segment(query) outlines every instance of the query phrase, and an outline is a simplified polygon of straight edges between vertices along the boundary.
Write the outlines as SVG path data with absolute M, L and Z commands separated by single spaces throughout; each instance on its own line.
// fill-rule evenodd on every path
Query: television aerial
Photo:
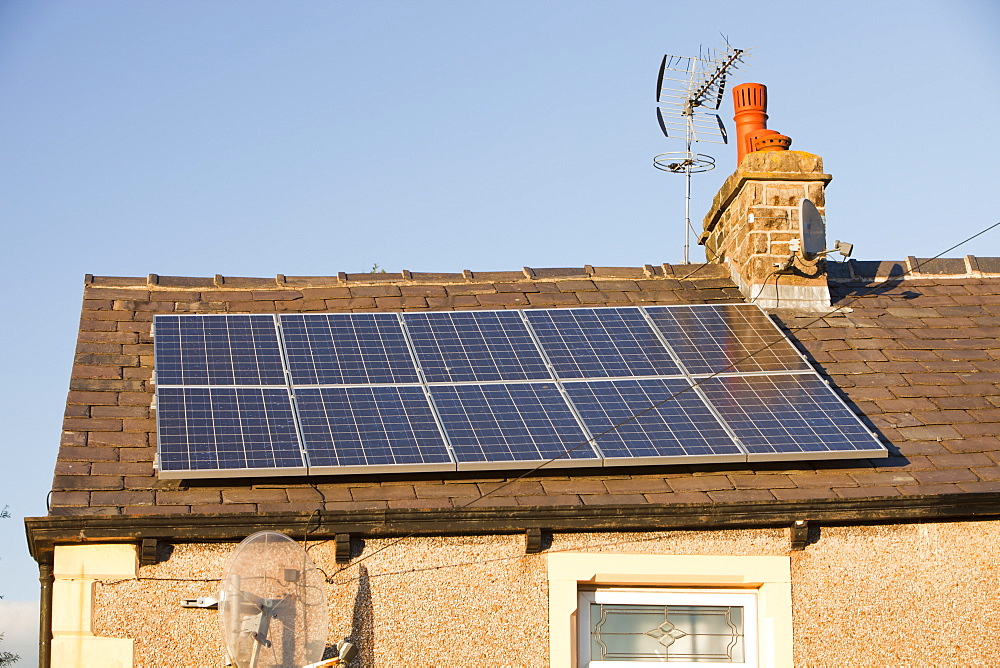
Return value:
M 735 72 L 748 55 L 748 50 L 734 48 L 727 44 L 718 49 L 699 49 L 698 57 L 664 56 L 661 62 L 657 83 L 656 94 L 658 123 L 665 137 L 672 139 L 685 139 L 685 150 L 660 154 L 654 157 L 653 165 L 660 170 L 685 175 L 685 229 L 684 264 L 689 263 L 691 175 L 713 169 L 716 161 L 711 156 L 693 153 L 692 146 L 694 142 L 728 144 L 728 137 L 722 120 L 716 112 L 722 101 L 728 76 Z
M 222 578 L 218 604 L 220 622 L 231 661 L 239 668 L 301 667 L 321 661 L 326 646 L 328 627 L 328 614 L 325 588 L 325 578 L 300 545 L 286 535 L 272 531 L 260 531 L 246 538 L 229 559 Z M 340 658 L 347 659 L 344 649 L 351 653 L 355 649 L 348 642 L 340 645 Z M 322 662 L 317 665 L 334 665 L 335 663 Z

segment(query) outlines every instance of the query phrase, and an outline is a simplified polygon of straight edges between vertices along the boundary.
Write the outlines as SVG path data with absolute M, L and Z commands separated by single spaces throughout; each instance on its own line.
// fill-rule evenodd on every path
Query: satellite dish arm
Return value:
M 341 641 L 337 646 L 338 652 L 338 656 L 330 659 L 324 660 L 303 666 L 302 668 L 327 668 L 331 666 L 343 665 L 351 662 L 357 655 L 357 649 L 354 644 L 346 641 Z

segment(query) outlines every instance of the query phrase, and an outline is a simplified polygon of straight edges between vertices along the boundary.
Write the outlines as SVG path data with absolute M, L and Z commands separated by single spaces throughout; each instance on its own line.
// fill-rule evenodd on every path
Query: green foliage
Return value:
M 371 269 L 368 273 L 386 273 L 386 270 L 382 269 L 378 263 L 374 263 Z
M 12 665 L 20 659 L 19 655 L 10 652 L 0 651 L 0 668 L 4 668 Z M 0 510 L 0 519 L 5 518 L 10 518 L 9 506 L 4 506 L 2 510 Z M 2 641 L 4 636 L 2 632 L 0 632 L 0 641 Z
M 10 652 L 0 651 L 0 668 L 5 668 L 14 664 L 21 659 L 19 655 Z M 3 641 L 3 633 L 0 633 L 0 641 Z

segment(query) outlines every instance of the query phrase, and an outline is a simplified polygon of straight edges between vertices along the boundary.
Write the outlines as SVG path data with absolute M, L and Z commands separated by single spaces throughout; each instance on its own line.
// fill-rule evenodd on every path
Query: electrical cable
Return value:
M 454 509 L 462 510 L 486 498 L 528 476 L 612 431 L 616 430 L 674 399 L 681 394 L 689 391 L 708 380 L 712 379 L 763 352 L 786 339 L 781 337 L 739 359 L 732 362 L 726 367 L 695 381 L 689 386 L 654 404 L 645 410 L 633 415 L 552 458 L 499 485 L 487 492 Z M 915 272 L 922 266 L 965 244 L 1000 225 L 999 221 L 936 255 L 912 267 L 894 280 L 900 280 L 907 275 Z M 335 572 L 334 576 L 384 551 L 417 534 L 417 532 L 410 532 L 380 548 L 363 556 L 353 563 L 343 567 Z M 800 331 L 842 310 L 866 295 L 859 295 L 835 307 L 828 313 L 823 314 L 798 327 L 787 329 L 790 332 Z M 871 286 L 867 291 L 872 292 L 879 286 Z
M 366 577 L 372 578 L 406 574 L 457 567 L 481 565 L 491 563 L 519 560 L 523 558 L 542 555 L 527 555 L 523 553 L 513 555 L 477 560 L 444 564 L 371 574 Z M 675 530 L 670 532 L 659 529 L 656 536 L 640 538 L 631 538 L 619 541 L 591 543 L 556 549 L 546 549 L 546 554 L 558 553 L 618 546 L 620 545 L 655 541 L 664 539 L 666 533 L 676 534 Z M 120 579 L 103 582 L 99 581 L 102 586 L 112 586 L 128 582 L 147 581 L 194 582 L 221 582 L 221 578 L 186 578 L 156 577 L 138 577 L 131 579 Z M 328 584 L 340 585 L 359 580 L 359 576 L 348 577 L 340 580 L 334 580 L 333 576 L 329 576 L 324 569 L 314 563 L 314 568 L 323 574 Z M 315 542 L 311 547 L 316 547 L 330 541 Z
M 432 566 L 417 567 L 396 571 L 390 571 L 366 575 L 371 578 L 408 574 L 456 567 L 473 566 L 506 561 L 512 561 L 534 556 L 543 556 L 539 555 L 527 555 L 523 553 L 514 555 L 462 562 L 443 564 Z M 659 530 L 656 536 L 640 538 L 630 538 L 625 540 L 610 542 L 591 543 L 582 545 L 546 550 L 544 554 L 552 554 L 609 547 L 660 540 L 665 539 L 667 533 L 674 534 L 678 533 Z M 339 580 L 333 580 L 331 575 L 327 582 L 338 586 L 359 580 L 359 576 L 349 577 Z
M 763 292 L 766 287 L 767 281 L 773 276 L 777 275 L 781 270 L 780 268 L 776 269 L 766 276 L 759 290 L 757 295 L 751 299 L 750 303 L 753 304 L 759 299 Z M 777 279 L 775 286 L 777 292 Z
M 768 349 L 785 338 L 774 341 L 734 362 L 724 369 L 701 380 L 615 426 L 547 461 L 459 507 L 459 511 L 487 497 L 506 486 L 523 478 L 566 455 L 574 450 L 665 403 L 703 382 Z M 523 554 L 417 568 L 368 575 L 369 578 L 399 575 L 458 567 L 487 564 L 524 558 Z M 411 532 L 366 555 L 329 575 L 321 567 L 315 566 L 325 577 L 326 583 L 339 585 L 358 580 L 360 576 L 337 580 L 333 579 L 339 574 L 417 534 L 417 532 Z M 635 538 L 622 541 L 596 543 L 553 550 L 546 550 L 546 554 L 581 550 L 660 540 L 662 536 Z M 923 261 L 892 280 L 900 280 L 907 275 L 915 272 L 924 265 L 963 245 L 1000 225 L 999 221 L 934 256 Z M 102 582 L 106 586 L 135 581 L 219 582 L 222 578 L 136 578 Z M 801 331 L 868 295 L 861 294 L 834 308 L 831 312 L 817 317 L 805 324 L 788 330 L 790 332 Z M 307 528 L 318 511 L 314 511 L 307 522 L 306 537 L 311 532 Z M 317 547 L 330 541 L 320 541 L 304 549 Z M 872 292 L 878 285 L 867 289 Z

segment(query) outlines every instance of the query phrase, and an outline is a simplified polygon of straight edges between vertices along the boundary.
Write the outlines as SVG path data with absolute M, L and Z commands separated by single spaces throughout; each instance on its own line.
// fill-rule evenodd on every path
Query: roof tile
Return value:
M 996 436 L 1000 436 L 1000 423 L 994 422 L 989 423 L 956 424 L 954 429 L 964 437 Z
M 492 283 L 471 283 L 463 285 L 450 285 L 444 286 L 449 296 L 462 295 L 471 295 L 494 294 L 498 291 Z
M 709 503 L 713 500 L 704 492 L 685 492 L 679 493 L 657 492 L 642 495 L 649 503 L 660 504 L 699 503 Z
M 474 484 L 462 482 L 463 483 L 430 484 L 417 483 L 413 485 L 417 497 L 422 498 L 450 497 L 461 498 L 474 498 L 479 496 L 480 492 L 479 487 Z
M 1000 480 L 1000 467 L 996 466 L 987 466 L 985 467 L 979 467 L 971 469 L 981 480 L 988 481 L 996 481 Z
M 403 309 L 426 308 L 428 304 L 425 297 L 410 296 L 408 297 L 375 297 L 376 308 L 385 309 Z
M 447 297 L 447 292 L 442 285 L 401 285 L 400 289 L 402 297 Z
M 929 495 L 952 494 L 962 493 L 963 490 L 958 485 L 952 484 L 928 484 L 926 485 L 907 485 L 898 487 L 898 490 L 905 495 Z
M 923 423 L 927 425 L 939 424 L 953 424 L 966 423 L 976 421 L 976 418 L 965 411 L 959 410 L 936 410 L 929 412 L 915 412 L 913 415 Z
M 582 505 L 582 501 L 579 496 L 567 494 L 545 494 L 541 495 L 520 495 L 515 497 L 519 505 L 526 506 L 553 506 Z
M 837 498 L 837 494 L 831 488 L 821 487 L 812 487 L 808 488 L 800 488 L 778 489 L 773 490 L 774 496 L 780 500 L 808 500 L 830 498 Z
M 950 469 L 923 471 L 917 471 L 913 472 L 913 476 L 922 484 L 933 484 L 967 482 L 975 482 L 979 480 L 978 476 L 970 470 L 966 469 Z
M 735 489 L 771 489 L 795 487 L 796 485 L 787 475 L 773 474 L 755 474 L 751 475 L 741 474 L 732 474 L 728 476 Z
M 670 488 L 677 492 L 712 491 L 733 489 L 732 481 L 728 477 L 721 475 L 712 475 L 687 478 L 673 478 L 668 481 Z
M 901 494 L 896 487 L 878 486 L 857 487 L 834 488 L 834 492 L 840 497 L 847 498 L 866 498 L 888 496 L 897 496 Z
M 55 475 L 53 481 L 54 488 L 61 490 L 114 490 L 123 489 L 123 478 L 120 476 L 109 476 L 89 475 L 85 476 L 75 475 Z
M 604 485 L 611 494 L 649 493 L 662 491 L 665 492 L 675 489 L 675 491 L 682 491 L 671 487 L 662 477 L 642 476 L 637 478 L 614 479 L 605 480 Z M 711 484 L 707 487 L 702 487 L 699 489 L 712 489 Z M 729 486 L 728 481 L 726 481 L 726 486 Z
M 542 482 L 542 486 L 545 492 L 549 494 L 607 494 L 608 490 L 600 480 L 596 480 L 584 478 L 580 479 L 545 481 Z
M 434 297 L 426 298 L 428 307 L 432 309 L 446 309 L 475 307 L 479 305 L 477 297 L 473 295 L 459 295 L 440 298 Z
M 388 501 L 388 507 L 391 509 L 397 508 L 416 509 L 427 509 L 450 508 L 454 506 L 453 500 L 448 498 L 409 498 L 405 499 L 393 499 Z
M 477 302 L 484 307 L 511 306 L 525 306 L 529 304 L 528 296 L 520 293 L 501 293 L 497 294 L 481 294 L 477 295 Z
M 107 288 L 92 287 L 88 286 L 84 290 L 85 299 L 125 300 L 148 301 L 150 296 L 149 290 L 145 289 Z
M 971 467 L 993 467 L 993 462 L 986 454 L 962 454 L 958 455 L 950 454 L 948 455 L 934 455 L 927 458 L 933 463 L 935 468 L 944 469 L 956 468 L 963 469 L 968 469 Z
M 489 495 L 489 497 L 530 495 L 540 495 L 544 494 L 544 489 L 539 481 L 514 481 L 512 482 L 483 482 L 478 484 L 480 494 Z
M 541 293 L 537 294 L 531 294 L 525 295 L 532 306 L 549 306 L 578 305 L 581 303 L 574 293 L 558 293 L 546 294 Z
M 268 300 L 273 301 L 286 301 L 292 299 L 302 299 L 303 295 L 297 290 L 254 290 L 250 292 L 254 301 Z
M 581 494 L 579 498 L 586 505 L 629 505 L 646 503 L 650 495 L 634 494 L 609 494 L 606 492 L 602 494 Z M 657 501 L 650 500 L 647 502 L 657 503 Z M 677 495 L 668 495 L 672 497 Z
M 153 470 L 152 461 L 143 461 L 141 462 L 94 462 L 92 466 L 92 473 L 95 475 L 112 475 L 127 476 L 138 475 L 153 476 Z
M 156 505 L 180 505 L 203 504 L 207 503 L 216 504 L 221 504 L 221 491 L 208 489 L 188 489 L 184 490 L 160 490 L 155 493 Z
M 954 453 L 964 453 L 977 452 L 988 453 L 997 451 L 997 439 L 993 436 L 974 436 L 951 440 L 943 441 L 942 445 L 946 447 L 947 451 Z
M 970 493 L 983 493 L 1000 492 L 1000 481 L 980 481 L 982 482 L 960 483 L 957 485 L 963 492 Z
M 850 477 L 854 479 L 859 486 L 884 485 L 897 486 L 895 485 L 913 484 L 914 478 L 911 473 L 899 471 L 886 470 L 884 471 L 859 471 L 850 473 Z
M 769 491 L 764 489 L 749 489 L 747 490 L 732 490 L 710 491 L 707 493 L 713 501 L 723 503 L 732 503 L 752 501 L 765 501 L 774 500 L 775 496 Z
M 401 296 L 401 287 L 393 285 L 377 285 L 375 286 L 354 286 L 350 287 L 350 292 L 352 297 L 396 297 Z

